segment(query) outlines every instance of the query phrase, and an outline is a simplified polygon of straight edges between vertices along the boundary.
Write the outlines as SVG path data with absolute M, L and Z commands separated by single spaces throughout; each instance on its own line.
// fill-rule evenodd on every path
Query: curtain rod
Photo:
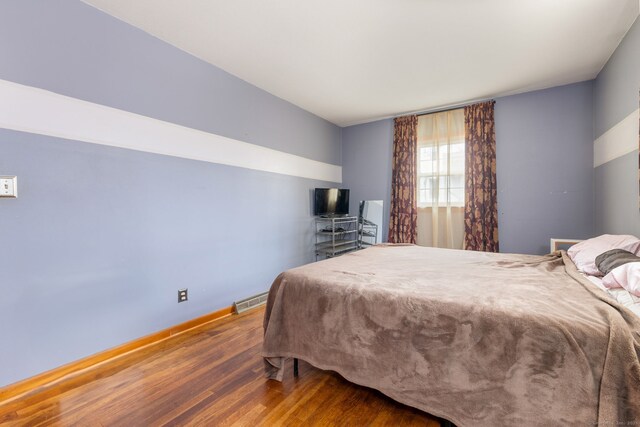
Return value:
M 384 116 L 359 122 L 358 121 L 345 124 L 343 127 L 355 126 L 382 120 L 394 119 L 400 117 L 411 115 L 421 116 L 424 115 L 453 110 L 482 102 L 491 101 L 495 101 L 495 98 L 481 98 L 460 103 L 447 105 L 425 110 L 417 110 L 391 115 Z
M 452 104 L 445 106 L 437 107 L 432 109 L 416 111 L 415 112 L 405 113 L 400 115 L 394 117 L 400 117 L 409 115 L 413 115 L 420 116 L 437 113 L 455 110 L 471 105 L 482 102 L 491 101 L 495 100 L 492 98 L 481 98 L 456 104 Z
M 417 116 L 422 116 L 426 115 L 439 113 L 451 111 L 463 108 L 470 104 L 462 104 L 460 105 L 452 106 L 444 108 L 438 109 L 428 110 L 423 112 L 417 113 L 414 114 Z

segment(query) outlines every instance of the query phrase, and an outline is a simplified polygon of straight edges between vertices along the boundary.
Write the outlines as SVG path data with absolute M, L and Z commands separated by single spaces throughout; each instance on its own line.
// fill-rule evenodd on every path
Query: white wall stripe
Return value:
M 594 167 L 596 167 L 632 152 L 638 149 L 639 130 L 638 128 L 640 109 L 633 112 L 594 141 Z
M 147 152 L 276 173 L 339 183 L 342 183 L 342 167 L 213 134 L 117 109 L 69 97 L 48 91 L 0 79 L 0 127 L 15 130 Z

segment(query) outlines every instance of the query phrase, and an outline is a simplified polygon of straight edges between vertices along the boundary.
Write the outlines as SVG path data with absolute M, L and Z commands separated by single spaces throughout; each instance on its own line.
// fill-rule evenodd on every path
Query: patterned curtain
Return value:
M 416 190 L 416 171 L 417 127 L 418 119 L 416 115 L 395 118 L 394 123 L 394 134 L 392 176 L 392 189 L 390 211 L 390 219 L 388 241 L 392 243 L 416 243 L 416 225 L 417 213 Z
M 496 169 L 496 146 L 494 120 L 494 100 L 465 107 L 465 220 L 464 249 L 489 252 L 499 252 L 498 231 Z

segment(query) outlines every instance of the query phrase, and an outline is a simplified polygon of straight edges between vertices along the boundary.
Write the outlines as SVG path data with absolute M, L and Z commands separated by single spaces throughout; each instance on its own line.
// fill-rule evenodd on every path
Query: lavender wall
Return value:
M 640 18 L 636 21 L 596 79 L 594 89 L 594 139 L 598 138 L 608 131 L 638 108 L 639 101 L 638 96 L 640 89 Z M 640 236 L 640 210 L 638 204 L 638 150 L 634 151 L 603 164 L 595 168 L 595 195 L 596 229 L 597 233 L 624 234 L 632 234 Z M 636 129 L 635 135 L 630 135 L 632 145 L 637 146 L 638 133 Z
M 166 121 L 334 164 L 341 164 L 340 128 L 182 51 L 131 26 L 78 1 L 70 0 L 47 1 L 27 0 L 4 0 L 0 5 L 0 78 Z
M 279 271 L 314 260 L 310 191 L 315 187 L 333 186 L 337 184 L 0 129 L 0 174 L 18 175 L 20 198 L 0 200 L 0 240 L 3 250 L 0 266 L 0 333 L 5 344 L 0 351 L 0 382 L 2 386 L 226 306 L 239 299 L 267 290 Z M 0 78 L 268 147 L 333 164 L 341 164 L 341 129 L 78 1 L 7 0 L 0 3 Z M 177 289 L 189 287 L 189 302 L 177 304 Z
M 497 167 L 500 239 L 501 251 L 537 254 L 548 253 L 550 237 L 583 238 L 593 234 L 593 214 L 592 81 L 496 99 Z M 343 151 L 344 185 L 352 189 L 354 204 L 361 198 L 377 198 L 386 200 L 385 227 L 388 227 L 388 211 L 390 192 L 392 140 L 392 120 L 384 120 L 343 129 Z
M 496 123 L 499 224 L 501 252 L 542 254 L 549 252 L 549 239 L 553 237 L 566 238 L 585 238 L 593 235 L 594 222 L 593 207 L 593 182 L 592 91 L 592 81 L 496 99 L 495 114 Z
M 384 200 L 384 222 L 381 229 L 383 241 L 387 241 L 391 188 L 392 148 L 393 132 L 393 120 L 389 119 L 360 125 L 343 128 L 343 151 L 342 155 L 344 168 L 343 173 L 344 187 L 350 189 L 350 213 L 357 213 L 360 200 Z

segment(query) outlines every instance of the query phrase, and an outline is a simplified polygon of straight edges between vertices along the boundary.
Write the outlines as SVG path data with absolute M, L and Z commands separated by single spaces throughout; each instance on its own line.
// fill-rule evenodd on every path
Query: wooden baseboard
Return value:
M 0 404 L 4 404 L 38 389 L 49 386 L 77 373 L 113 359 L 126 355 L 171 337 L 207 323 L 230 315 L 234 312 L 233 305 L 157 332 L 126 343 L 121 345 L 53 369 L 4 387 L 0 388 Z

